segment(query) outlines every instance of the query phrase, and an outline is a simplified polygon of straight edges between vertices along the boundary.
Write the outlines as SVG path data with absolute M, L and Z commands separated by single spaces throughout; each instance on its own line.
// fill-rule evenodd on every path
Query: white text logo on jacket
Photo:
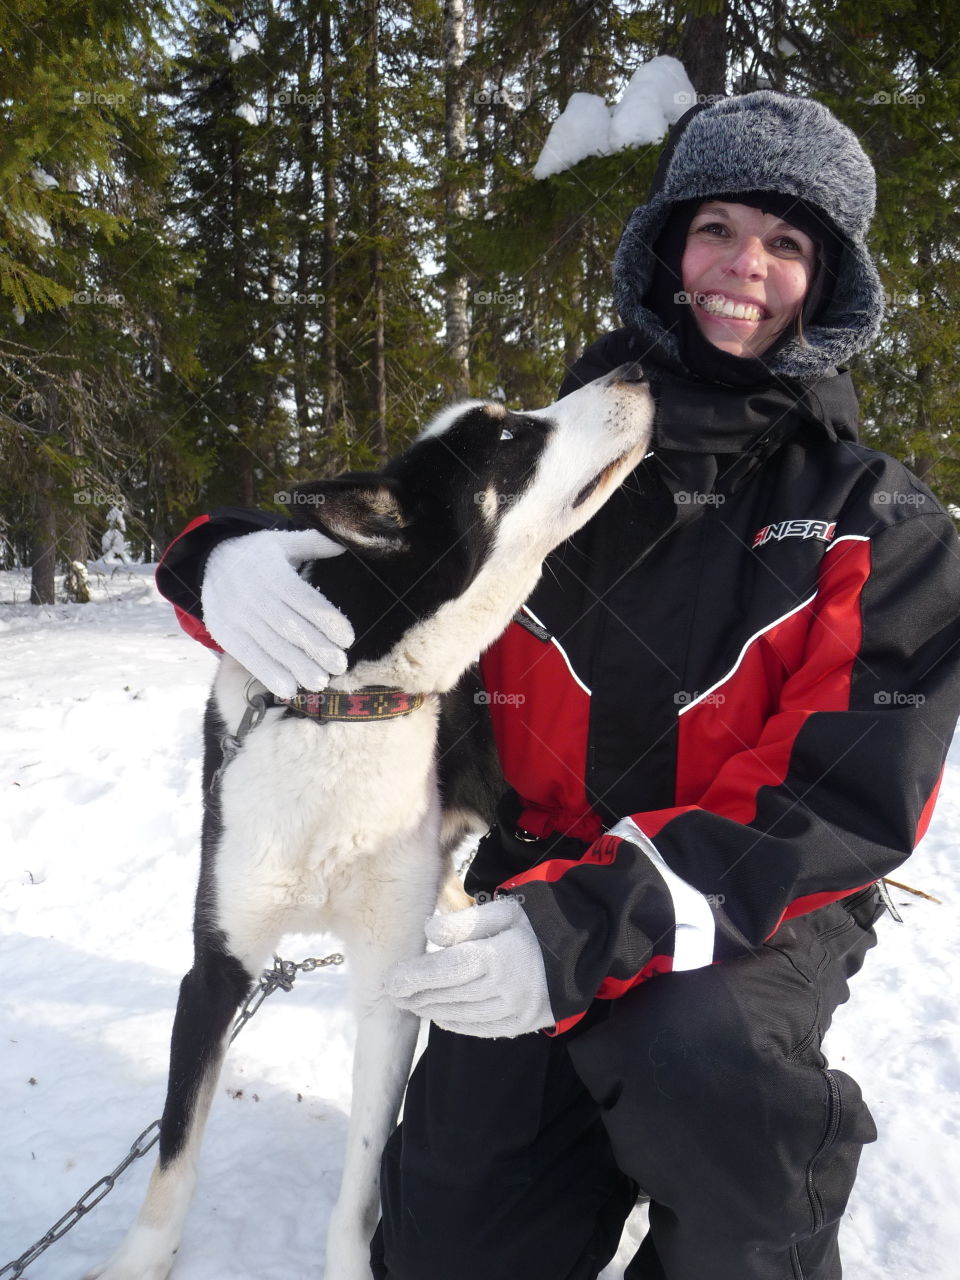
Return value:
M 789 519 L 770 524 L 759 529 L 753 537 L 752 547 L 757 548 L 773 540 L 779 541 L 788 538 L 816 539 L 826 542 L 833 540 L 836 529 L 836 522 L 812 519 Z

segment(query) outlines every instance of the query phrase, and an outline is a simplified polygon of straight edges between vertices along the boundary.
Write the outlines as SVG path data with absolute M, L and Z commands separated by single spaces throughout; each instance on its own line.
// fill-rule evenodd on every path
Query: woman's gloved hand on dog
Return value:
M 350 620 L 298 574 L 298 566 L 309 560 L 330 558 L 342 553 L 344 548 L 317 530 L 262 530 L 222 541 L 210 554 L 203 573 L 201 596 L 204 625 L 217 643 L 278 697 L 293 697 L 299 687 L 309 690 L 325 689 L 331 677 L 347 670 L 346 650 L 355 640 Z
M 427 939 L 442 949 L 394 965 L 385 982 L 386 993 L 400 1006 L 448 1031 L 485 1038 L 513 1037 L 556 1025 L 551 1009 L 545 969 L 537 936 L 518 901 L 506 896 L 455 913 L 430 917 L 425 926 Z

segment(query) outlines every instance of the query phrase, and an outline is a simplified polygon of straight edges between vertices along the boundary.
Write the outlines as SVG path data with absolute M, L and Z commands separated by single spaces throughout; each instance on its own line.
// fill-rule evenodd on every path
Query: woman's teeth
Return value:
M 709 295 L 699 300 L 701 308 L 710 314 L 731 318 L 759 321 L 762 317 L 761 307 L 751 304 L 738 303 L 719 295 Z

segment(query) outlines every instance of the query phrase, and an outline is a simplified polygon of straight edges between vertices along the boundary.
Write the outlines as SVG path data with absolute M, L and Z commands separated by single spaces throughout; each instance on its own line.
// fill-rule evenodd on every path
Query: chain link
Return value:
M 160 1139 L 160 1120 L 156 1119 L 137 1136 L 127 1154 L 114 1170 L 94 1183 L 66 1213 L 37 1241 L 19 1257 L 0 1268 L 0 1280 L 17 1280 L 45 1250 L 65 1235 L 111 1191 L 120 1175 L 136 1160 L 147 1154 Z M 319 968 L 342 964 L 345 958 L 338 952 L 320 958 L 309 957 L 299 962 L 286 961 L 275 955 L 273 967 L 262 972 L 256 986 L 238 1012 L 227 1044 L 232 1042 L 269 996 L 277 989 L 290 991 L 299 972 L 312 972 Z
M 247 734 L 259 725 L 267 711 L 267 704 L 262 694 L 253 692 L 253 686 L 260 683 L 252 676 L 246 683 L 244 694 L 247 705 L 235 734 L 225 734 L 220 738 L 221 762 L 212 777 L 209 786 L 210 791 L 217 787 L 226 768 L 238 753 Z
M 344 959 L 343 954 L 336 952 L 321 958 L 309 957 L 300 962 L 285 961 L 275 955 L 273 969 L 265 969 L 261 974 L 257 988 L 247 999 L 238 1014 L 228 1042 L 232 1043 L 241 1030 L 260 1008 L 264 1001 L 278 988 L 287 991 L 291 990 L 298 972 L 311 972 L 318 968 L 342 964 Z

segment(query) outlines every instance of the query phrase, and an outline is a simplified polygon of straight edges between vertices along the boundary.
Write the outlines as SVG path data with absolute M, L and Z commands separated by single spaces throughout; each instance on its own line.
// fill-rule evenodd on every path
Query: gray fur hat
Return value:
M 870 161 L 853 132 L 819 102 L 768 91 L 758 91 L 721 100 L 687 113 L 674 129 L 661 160 L 648 203 L 635 208 L 627 223 L 614 258 L 614 299 L 622 320 L 677 357 L 677 342 L 656 313 L 642 304 L 657 264 L 653 249 L 675 206 L 682 201 L 753 191 L 773 191 L 798 198 L 826 216 L 843 243 L 839 269 L 829 302 L 805 330 L 806 345 L 794 338 L 781 345 L 769 363 L 772 372 L 805 379 L 827 375 L 875 340 L 883 315 L 883 292 L 878 274 L 864 241 L 875 207 L 875 174 Z

